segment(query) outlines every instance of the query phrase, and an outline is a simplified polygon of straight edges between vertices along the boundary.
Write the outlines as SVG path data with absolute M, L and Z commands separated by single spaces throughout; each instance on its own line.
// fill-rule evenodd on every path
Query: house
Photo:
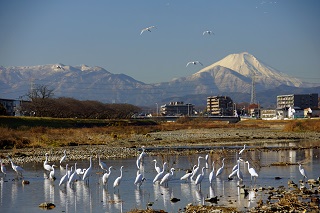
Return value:
M 20 100 L 8 99 L 0 99 L 0 104 L 3 105 L 6 110 L 8 116 L 19 116 L 20 114 L 20 105 L 21 101 Z

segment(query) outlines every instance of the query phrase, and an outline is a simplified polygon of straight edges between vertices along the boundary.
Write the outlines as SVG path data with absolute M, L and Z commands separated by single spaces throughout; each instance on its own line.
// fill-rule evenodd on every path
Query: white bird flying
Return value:
M 146 31 L 151 32 L 151 29 L 156 28 L 155 26 L 152 26 L 142 29 L 141 33 L 140 34 L 140 35 Z
M 214 34 L 212 31 L 208 30 L 207 30 L 203 32 L 203 35 L 208 34 L 209 35 Z
M 203 64 L 199 61 L 191 61 L 187 63 L 186 67 L 190 64 L 197 65 L 195 64 L 199 64 L 203 66 Z

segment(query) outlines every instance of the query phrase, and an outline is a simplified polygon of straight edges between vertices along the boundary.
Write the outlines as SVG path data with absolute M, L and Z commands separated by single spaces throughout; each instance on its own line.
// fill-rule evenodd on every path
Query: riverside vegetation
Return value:
M 37 118 L 17 117 L 0 117 L 0 157 L 4 158 L 9 154 L 17 160 L 26 158 L 26 156 L 33 156 L 37 155 L 39 162 L 43 162 L 43 153 L 47 150 L 54 151 L 61 154 L 61 150 L 67 147 L 74 152 L 78 149 L 83 149 L 86 154 L 78 155 L 88 157 L 88 145 L 91 153 L 98 152 L 102 154 L 102 150 L 110 150 L 114 154 L 118 149 L 118 152 L 123 152 L 123 148 L 128 148 L 133 156 L 139 152 L 135 151 L 143 145 L 147 147 L 152 155 L 152 147 L 188 146 L 189 147 L 202 145 L 211 146 L 222 144 L 249 144 L 253 145 L 260 142 L 302 141 L 304 140 L 315 141 L 313 148 L 318 148 L 320 135 L 320 119 L 283 120 L 275 121 L 251 120 L 241 121 L 235 124 L 231 124 L 224 122 L 214 122 L 201 118 L 193 120 L 186 118 L 181 118 L 176 123 L 155 122 L 151 120 L 92 120 L 70 119 Z M 318 212 L 319 199 L 313 203 L 303 202 L 298 200 L 297 196 L 306 196 L 306 193 L 300 190 L 294 192 L 290 191 L 280 192 L 286 195 L 276 203 L 265 203 L 261 202 L 255 209 L 249 210 L 252 212 L 271 212 L 284 210 L 289 211 L 302 212 L 306 210 L 310 212 Z M 185 212 L 214 212 L 218 211 L 229 212 L 238 212 L 236 209 L 222 206 L 192 206 L 187 205 Z M 144 212 L 153 213 L 166 211 L 149 209 L 145 210 L 135 209 L 129 212 Z M 304 148 L 299 145 L 294 148 Z

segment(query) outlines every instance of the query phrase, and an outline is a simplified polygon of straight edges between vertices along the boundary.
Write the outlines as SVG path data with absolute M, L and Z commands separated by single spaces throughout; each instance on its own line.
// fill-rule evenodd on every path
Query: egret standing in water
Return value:
M 89 178 L 91 174 L 92 170 L 92 155 L 90 158 L 90 164 L 88 168 L 85 172 L 82 179 L 87 182 L 89 182 Z
M 197 173 L 200 167 L 200 159 L 204 157 L 200 156 L 198 158 L 198 162 L 197 166 L 194 170 L 192 176 L 190 177 L 191 181 L 195 181 L 194 180 L 193 178 L 197 175 Z
M 104 162 L 102 162 L 99 155 L 98 154 L 99 164 L 100 168 L 103 170 L 107 171 L 108 167 L 107 166 Z
M 173 175 L 173 171 L 175 171 L 175 169 L 173 168 L 171 168 L 169 173 L 165 174 L 163 177 L 160 182 L 160 185 L 165 184 L 167 186 L 168 186 L 168 182 L 172 179 Z
M 307 179 L 307 175 L 305 169 L 304 171 L 304 167 L 303 169 L 302 166 L 299 162 L 299 170 L 302 176 L 303 176 L 303 180 Z
M 109 177 L 111 173 L 111 170 L 112 166 L 110 166 L 108 170 L 108 172 L 104 173 L 103 177 L 102 178 L 103 185 L 106 185 L 108 181 Z
M 239 152 L 239 156 L 240 155 L 245 151 L 246 147 L 245 143 L 243 148 L 243 150 L 242 148 Z
M 216 177 L 219 177 L 217 176 L 221 175 L 224 170 L 224 162 L 225 158 L 223 158 L 222 161 L 222 166 L 218 169 L 216 173 Z
M 12 168 L 16 173 L 19 178 L 19 174 L 22 178 L 23 177 L 22 172 L 23 174 L 24 170 L 22 167 L 18 166 L 12 162 L 11 158 L 8 156 L 8 158 L 11 163 Z
M 167 167 L 167 162 L 164 162 L 162 171 L 156 175 L 153 181 L 153 183 L 154 183 L 161 180 L 165 174 L 165 171 Z
M 64 184 L 68 182 L 68 164 L 66 164 L 66 173 L 60 180 L 59 185 L 60 187 L 63 183 Z
M 136 185 L 140 188 L 140 187 L 142 184 L 144 180 L 147 180 L 142 176 L 144 175 L 140 174 L 140 170 L 137 170 L 137 175 L 135 180 L 134 183 Z
M 50 171 L 49 175 L 49 179 L 54 181 L 56 179 L 55 175 L 55 171 L 54 167 L 58 167 L 56 165 L 52 165 L 52 171 Z
M 195 181 L 195 185 L 199 185 L 199 190 L 201 190 L 201 183 L 204 178 L 204 170 L 207 168 L 205 167 L 202 168 L 202 173 L 198 175 Z
M 0 158 L 1 171 L 4 175 L 5 177 L 6 175 L 6 169 L 5 165 Z
M 161 172 L 161 168 L 158 166 L 157 165 L 157 160 L 156 159 L 152 160 L 155 162 L 155 171 L 156 169 L 157 173 L 160 173 Z
M 66 152 L 66 150 L 64 150 L 64 154 L 62 158 L 61 156 L 60 163 L 60 164 L 64 161 L 65 161 L 67 157 Z
M 251 167 L 250 169 L 250 165 L 248 161 L 244 162 L 248 164 L 248 170 L 251 176 L 251 181 L 253 177 L 255 180 L 257 176 L 258 178 L 258 175 L 254 168 Z
M 116 178 L 113 184 L 113 185 L 114 190 L 116 186 L 117 187 L 120 185 L 122 177 L 122 172 L 123 166 L 121 166 L 120 171 L 120 176 Z
M 209 174 L 209 181 L 211 185 L 215 176 L 214 169 L 214 160 L 212 163 L 212 170 Z
M 181 180 L 185 180 L 186 181 L 192 176 L 194 171 L 197 166 L 198 165 L 194 165 L 191 172 L 189 171 L 179 179 Z

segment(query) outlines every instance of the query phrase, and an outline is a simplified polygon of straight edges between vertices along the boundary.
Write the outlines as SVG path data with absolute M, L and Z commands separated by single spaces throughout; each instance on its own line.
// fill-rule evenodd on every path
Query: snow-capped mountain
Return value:
M 255 79 L 256 92 L 260 94 L 269 89 L 273 89 L 277 87 L 286 86 L 300 88 L 304 85 L 300 80 L 289 76 L 261 62 L 256 57 L 246 52 L 236 54 L 232 54 L 213 64 L 204 68 L 190 76 L 174 79 L 168 82 L 152 84 L 146 84 L 131 77 L 123 74 L 114 74 L 100 67 L 90 67 L 85 65 L 75 66 L 69 66 L 61 64 L 54 64 L 34 66 L 4 67 L 0 67 L 0 98 L 17 99 L 25 95 L 35 84 L 45 85 L 54 90 L 55 97 L 70 97 L 81 100 L 95 100 L 108 103 L 128 103 L 140 106 L 150 106 L 156 103 L 162 103 L 162 100 L 179 99 L 179 97 L 194 97 L 206 95 L 228 95 L 237 93 L 250 94 L 253 75 Z M 234 97 L 230 97 L 239 102 L 248 102 L 251 100 L 238 100 Z M 318 94 L 319 87 L 315 90 Z M 187 100 L 194 104 L 191 100 Z
M 252 55 L 246 52 L 243 52 L 238 54 L 231 54 L 219 61 L 214 63 L 211 65 L 204 68 L 194 75 L 196 75 L 205 72 L 210 72 L 214 70 L 218 66 L 228 68 L 242 75 L 251 79 L 254 77 L 257 84 L 260 84 L 260 87 L 266 88 L 271 88 L 275 86 L 284 85 L 290 86 L 299 87 L 303 85 L 302 81 L 296 78 L 291 77 L 284 73 L 280 72 L 273 68 L 265 64 Z

